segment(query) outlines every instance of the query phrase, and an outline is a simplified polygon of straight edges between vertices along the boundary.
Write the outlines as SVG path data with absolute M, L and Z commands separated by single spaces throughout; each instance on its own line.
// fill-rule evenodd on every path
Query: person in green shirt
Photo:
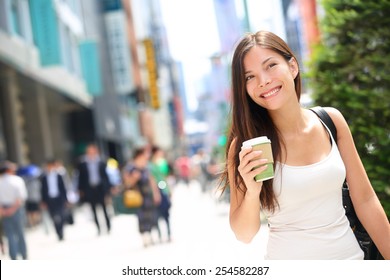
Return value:
M 165 222 L 167 227 L 168 241 L 171 242 L 170 214 L 171 200 L 171 192 L 167 182 L 167 178 L 169 174 L 170 170 L 168 162 L 165 157 L 164 152 L 162 149 L 154 145 L 151 150 L 151 154 L 150 171 L 156 182 L 160 191 L 161 197 L 161 202 L 158 208 L 158 221 L 161 217 Z M 160 239 L 161 241 L 161 232 L 159 228 L 158 228 Z

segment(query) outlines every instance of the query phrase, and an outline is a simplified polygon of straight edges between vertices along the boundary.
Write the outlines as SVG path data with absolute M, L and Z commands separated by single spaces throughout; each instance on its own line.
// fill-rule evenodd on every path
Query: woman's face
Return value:
M 149 153 L 146 151 L 143 152 L 143 153 L 138 156 L 135 160 L 135 163 L 138 167 L 143 168 L 147 166 L 149 161 Z
M 294 58 L 288 61 L 275 51 L 257 46 L 254 46 L 246 55 L 243 62 L 245 71 L 246 88 L 247 92 L 253 101 L 267 110 L 276 110 L 282 107 L 289 100 L 293 97 L 297 102 L 297 98 L 295 90 L 294 79 L 298 73 L 298 66 Z

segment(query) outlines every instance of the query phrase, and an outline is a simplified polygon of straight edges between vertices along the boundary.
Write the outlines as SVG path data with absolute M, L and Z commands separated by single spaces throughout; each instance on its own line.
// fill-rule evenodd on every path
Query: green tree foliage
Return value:
M 356 146 L 372 183 L 389 217 L 390 217 L 390 63 L 390 0 L 323 0 L 324 15 L 320 22 L 322 41 L 316 48 L 310 64 L 309 80 L 313 93 L 314 103 L 323 106 L 331 106 L 340 110 L 348 121 Z

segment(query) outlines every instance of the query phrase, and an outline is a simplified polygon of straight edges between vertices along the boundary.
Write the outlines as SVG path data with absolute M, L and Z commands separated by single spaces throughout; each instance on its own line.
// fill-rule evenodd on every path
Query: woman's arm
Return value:
M 374 190 L 372 187 L 361 160 L 356 149 L 351 132 L 346 121 L 340 112 L 333 108 L 325 108 L 334 122 L 337 129 L 337 141 L 339 149 L 347 171 L 347 180 L 350 190 L 350 194 L 357 216 L 371 237 L 385 259 L 390 259 L 390 225 L 386 215 Z
M 161 196 L 160 191 L 156 182 L 152 175 L 150 173 L 149 178 L 149 180 L 151 185 L 153 196 L 154 201 L 155 205 L 159 205 L 161 202 Z
M 262 154 L 257 151 L 252 151 L 251 148 L 240 151 L 240 163 L 238 169 L 244 181 L 246 188 L 245 192 L 239 191 L 234 175 L 234 155 L 235 147 L 237 144 L 235 140 L 233 140 L 228 153 L 228 172 L 231 198 L 230 201 L 230 224 L 232 229 L 235 234 L 237 239 L 248 244 L 252 240 L 259 230 L 261 222 L 260 219 L 260 201 L 259 197 L 262 186 L 262 182 L 259 183 L 254 181 L 254 176 L 260 172 L 265 170 L 265 168 L 261 167 L 254 169 L 254 167 L 265 163 L 264 159 L 254 160 L 252 159 Z
M 123 178 L 124 186 L 126 188 L 130 188 L 136 185 L 137 183 L 141 178 L 141 172 L 135 169 L 133 170 L 128 170 L 124 169 L 122 174 Z

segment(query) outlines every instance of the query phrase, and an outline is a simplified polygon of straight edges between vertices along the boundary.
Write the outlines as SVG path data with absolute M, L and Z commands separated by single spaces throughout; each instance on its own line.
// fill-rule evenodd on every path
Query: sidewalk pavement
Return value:
M 260 231 L 250 244 L 244 244 L 236 240 L 229 224 L 229 203 L 219 201 L 214 193 L 202 193 L 198 182 L 194 181 L 188 186 L 181 184 L 175 186 L 172 197 L 171 222 L 172 242 L 167 241 L 165 224 L 160 221 L 160 226 L 163 236 L 163 243 L 159 242 L 157 232 L 152 233 L 156 244 L 144 249 L 139 231 L 136 215 L 117 215 L 112 218 L 112 229 L 109 235 L 105 230 L 105 225 L 102 213 L 100 218 L 102 234 L 98 236 L 90 208 L 86 205 L 78 208 L 75 214 L 75 225 L 67 225 L 65 229 L 65 240 L 61 242 L 57 240 L 53 227 L 49 227 L 49 232 L 46 232 L 43 226 L 35 229 L 26 231 L 26 240 L 28 248 L 28 256 L 30 260 L 135 260 L 140 261 L 145 260 L 168 260 L 172 262 L 190 261 L 208 263 L 220 263 L 231 262 L 235 260 L 262 261 L 264 255 L 268 231 L 266 225 L 262 226 Z M 7 255 L 2 255 L 1 259 L 8 259 Z

